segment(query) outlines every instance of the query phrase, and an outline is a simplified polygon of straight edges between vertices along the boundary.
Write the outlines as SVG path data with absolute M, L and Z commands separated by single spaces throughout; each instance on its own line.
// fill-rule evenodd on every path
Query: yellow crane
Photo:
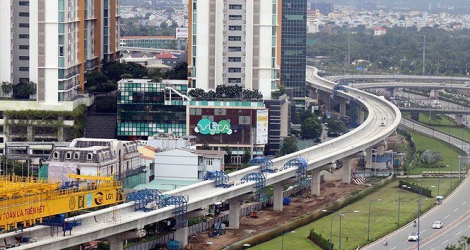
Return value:
M 63 185 L 56 183 L 52 183 L 35 178 L 28 177 L 6 176 L 0 177 L 0 230 L 5 230 L 9 231 L 21 227 L 27 227 L 42 222 L 43 218 L 59 214 L 99 207 L 118 204 L 123 201 L 123 196 L 121 192 L 122 184 L 120 181 L 115 181 L 113 177 L 91 176 L 86 176 L 73 174 L 69 174 L 68 177 L 73 180 Z

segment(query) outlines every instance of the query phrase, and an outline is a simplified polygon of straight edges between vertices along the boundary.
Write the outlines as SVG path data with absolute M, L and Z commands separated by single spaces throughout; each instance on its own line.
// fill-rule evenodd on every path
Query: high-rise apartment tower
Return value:
M 281 0 L 188 0 L 188 24 L 189 28 L 188 37 L 188 61 L 190 86 L 205 89 L 214 89 L 219 85 L 238 85 L 248 89 L 258 89 L 266 99 L 270 99 L 272 90 L 278 89 L 280 76 L 281 22 Z
M 292 89 L 292 96 L 297 109 L 301 109 L 305 108 L 306 84 L 306 38 L 307 4 L 307 0 L 282 0 L 282 33 L 281 48 L 281 81 L 284 87 Z
M 102 61 L 113 60 L 119 52 L 119 0 L 0 0 L 0 80 L 14 84 L 31 81 L 37 84 L 37 93 L 36 98 L 38 102 L 48 104 L 57 104 L 61 102 L 73 100 L 79 90 L 83 88 L 86 72 L 99 67 Z

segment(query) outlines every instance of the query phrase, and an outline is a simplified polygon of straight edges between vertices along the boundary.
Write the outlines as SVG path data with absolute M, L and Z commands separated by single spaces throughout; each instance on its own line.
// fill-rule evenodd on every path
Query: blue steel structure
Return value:
M 250 166 L 261 166 L 261 172 L 275 173 L 276 171 L 276 169 L 272 169 L 273 163 L 266 157 L 256 156 L 258 157 L 253 158 L 249 163 Z
M 233 184 L 229 182 L 229 176 L 223 171 L 209 171 L 205 173 L 204 180 L 214 180 L 214 184 L 216 188 L 218 187 L 227 188 L 231 187 Z
M 180 226 L 186 226 L 188 221 L 184 219 L 184 216 L 187 211 L 187 205 L 189 198 L 184 196 L 171 196 L 161 195 L 160 207 L 165 207 L 173 205 L 175 206 L 175 211 L 173 212 L 175 215 L 175 219 L 180 222 L 179 223 Z
M 242 184 L 250 181 L 254 181 L 256 182 L 255 186 L 256 192 L 255 190 L 255 195 L 258 201 L 262 202 L 267 200 L 267 198 L 265 190 L 266 183 L 266 179 L 263 173 L 259 173 L 253 172 L 247 174 L 241 178 L 241 182 Z
M 298 184 L 301 185 L 307 180 L 307 163 L 306 159 L 302 158 L 294 158 L 285 163 L 282 169 L 287 169 L 292 167 L 296 167 L 298 168 L 296 173 L 297 173 Z
M 126 202 L 135 201 L 135 211 L 140 210 L 142 210 L 146 212 L 150 210 L 145 207 L 148 203 L 155 201 L 156 201 L 156 205 L 160 203 L 160 198 L 162 194 L 159 190 L 153 189 L 144 189 L 140 190 L 134 191 L 126 195 Z

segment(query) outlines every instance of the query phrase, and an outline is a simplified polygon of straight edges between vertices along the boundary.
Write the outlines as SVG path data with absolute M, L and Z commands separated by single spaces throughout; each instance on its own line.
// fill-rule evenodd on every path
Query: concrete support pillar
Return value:
M 366 149 L 366 157 L 365 155 L 366 164 L 365 168 L 368 169 L 372 168 L 372 149 L 371 147 Z
M 110 242 L 110 249 L 117 250 L 122 250 L 125 248 L 123 247 L 124 239 L 119 238 L 119 235 L 115 235 L 106 239 Z
M 346 114 L 346 108 L 347 100 L 343 99 L 340 99 L 339 103 L 340 105 L 340 112 L 341 116 L 345 116 Z
M 189 231 L 189 227 L 182 227 L 178 229 L 177 229 L 174 234 L 174 240 L 179 242 L 179 245 L 180 249 L 184 249 L 188 243 Z M 112 249 L 114 248 L 109 248 Z
M 462 127 L 463 121 L 463 115 L 461 114 L 456 114 L 455 117 L 456 126 L 460 127 L 461 125 Z
M 364 121 L 365 117 L 365 113 L 362 107 L 361 107 L 359 111 L 358 122 L 357 120 L 358 124 L 362 124 Z
M 390 96 L 390 97 L 394 97 L 395 96 L 394 92 L 395 88 L 387 88 L 388 92 L 389 90 Z
M 239 228 L 240 210 L 240 199 L 239 201 L 238 197 L 236 197 L 229 200 L 229 224 L 230 228 L 237 229 Z
M 351 183 L 351 158 L 349 157 L 347 157 L 343 159 L 343 177 L 342 179 L 343 183 Z
M 274 190 L 273 205 L 273 210 L 276 211 L 283 211 L 283 187 L 282 182 L 278 182 L 273 185 Z
M 321 169 L 313 169 L 311 173 L 311 193 L 312 197 L 314 195 L 319 196 L 320 194 L 320 181 L 321 183 L 320 174 Z
M 384 155 L 385 149 L 385 145 L 379 145 L 377 148 L 377 155 L 381 156 Z

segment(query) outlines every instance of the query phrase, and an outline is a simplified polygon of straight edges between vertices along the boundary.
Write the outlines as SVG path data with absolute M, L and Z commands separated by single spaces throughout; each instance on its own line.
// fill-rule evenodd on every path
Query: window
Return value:
M 29 50 L 29 45 L 19 45 L 19 49 L 22 50 Z
M 234 73 L 239 72 L 241 72 L 241 68 L 228 68 L 228 72 Z
M 230 41 L 241 41 L 241 36 L 229 36 L 228 39 Z
M 58 159 L 59 157 L 59 153 L 58 152 L 54 152 L 53 157 L 54 159 Z
M 19 82 L 28 82 L 31 80 L 28 78 L 19 78 Z
M 19 1 L 19 5 L 22 6 L 29 6 L 29 2 L 27 1 Z
M 242 15 L 229 15 L 229 20 L 242 20 Z
M 242 30 L 242 26 L 238 26 L 230 25 L 229 28 L 230 31 L 241 31 Z
M 87 156 L 87 160 L 90 160 L 88 161 L 92 160 L 93 156 L 93 154 L 92 153 L 88 153 Z
M 206 158 L 205 160 L 205 164 L 209 166 L 212 166 L 213 164 L 213 158 Z
M 79 155 L 81 155 L 77 152 L 75 152 L 74 155 L 74 159 L 79 159 Z
M 19 67 L 19 71 L 29 71 L 29 67 Z
M 29 27 L 29 23 L 19 23 L 19 27 L 28 28 Z
M 241 47 L 235 47 L 229 46 L 228 49 L 229 52 L 240 52 L 241 51 Z
M 29 12 L 19 12 L 19 16 L 25 17 L 29 17 Z
M 229 9 L 242 9 L 242 5 L 240 4 L 230 4 L 229 7 Z
M 228 58 L 229 62 L 241 62 L 241 57 L 230 57 Z
M 29 60 L 29 56 L 19 56 L 19 60 L 25 61 L 23 60 Z
M 19 38 L 22 39 L 28 39 L 29 38 L 29 34 L 19 34 Z
M 228 81 L 230 83 L 241 83 L 241 78 L 229 78 Z

